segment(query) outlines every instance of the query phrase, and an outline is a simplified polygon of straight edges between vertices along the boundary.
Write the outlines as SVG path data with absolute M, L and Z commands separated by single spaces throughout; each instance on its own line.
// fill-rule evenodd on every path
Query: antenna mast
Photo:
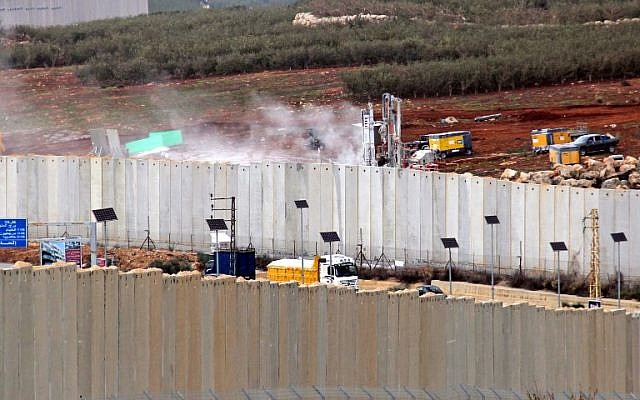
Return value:
M 585 226 L 585 228 L 590 228 L 592 231 L 590 271 L 588 276 L 589 284 L 589 295 L 591 299 L 601 299 L 600 271 L 599 242 L 599 218 L 597 209 L 592 209 L 588 216 L 584 220 L 591 219 L 591 226 Z

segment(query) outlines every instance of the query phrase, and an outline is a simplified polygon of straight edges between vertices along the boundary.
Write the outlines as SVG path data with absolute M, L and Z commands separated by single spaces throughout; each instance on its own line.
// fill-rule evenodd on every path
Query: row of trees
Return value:
M 14 47 L 9 58 L 14 67 L 23 68 L 77 65 L 80 76 L 87 81 L 96 81 L 103 86 L 143 83 L 167 77 L 186 78 L 281 69 L 294 69 L 333 66 L 381 66 L 344 76 L 348 88 L 355 94 L 386 87 L 410 94 L 448 94 L 490 90 L 575 79 L 633 76 L 638 73 L 638 66 L 634 63 L 640 31 L 638 23 L 603 26 L 587 26 L 582 24 L 518 27 L 472 24 L 455 25 L 401 17 L 396 20 L 380 23 L 357 21 L 345 26 L 334 25 L 311 28 L 291 25 L 298 7 L 271 7 L 263 9 L 245 9 L 203 10 L 161 14 L 42 29 L 19 27 L 15 33 L 18 37 L 31 39 Z M 401 0 L 396 2 L 370 1 L 373 7 L 419 7 L 424 2 L 423 9 L 462 8 L 474 16 L 490 10 L 493 0 L 415 1 Z M 539 1 L 522 1 L 525 5 L 510 9 L 541 9 Z M 607 0 L 585 0 L 574 5 L 579 8 L 587 5 L 608 4 Z M 616 1 L 620 5 L 631 7 L 640 1 Z M 312 0 L 310 4 L 326 6 L 319 0 Z M 496 0 L 499 4 L 520 2 Z M 570 1 L 558 0 L 552 4 Z
M 556 37 L 546 36 L 517 41 L 495 53 L 480 57 L 463 57 L 447 60 L 411 63 L 407 65 L 387 64 L 341 74 L 346 88 L 354 96 L 365 98 L 378 95 L 383 92 L 392 92 L 404 97 L 445 96 L 511 89 L 581 80 L 592 80 L 626 78 L 640 75 L 640 49 L 636 44 L 638 26 L 628 26 L 614 29 L 598 29 L 582 27 L 571 32 L 565 32 Z

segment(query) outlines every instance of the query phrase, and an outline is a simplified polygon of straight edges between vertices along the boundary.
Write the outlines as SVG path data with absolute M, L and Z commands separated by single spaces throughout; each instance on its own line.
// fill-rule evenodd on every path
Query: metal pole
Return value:
M 216 276 L 220 275 L 219 274 L 219 249 L 220 249 L 219 245 L 218 230 L 215 230 L 216 244 Z
M 107 221 L 103 222 L 103 226 L 104 244 L 104 252 L 105 264 L 105 268 L 107 265 L 107 257 L 108 259 L 107 252 L 107 247 L 108 249 L 107 242 Z
M 452 276 L 451 265 L 452 263 L 451 248 L 448 249 L 449 253 L 449 261 L 448 265 L 449 265 L 448 269 L 449 281 L 449 296 L 451 296 L 453 295 L 452 290 Z
M 301 238 L 300 246 L 301 262 L 301 274 L 302 282 L 300 283 L 304 284 L 305 282 L 304 269 L 304 255 L 303 234 L 303 212 L 301 207 L 300 210 L 300 224 L 301 230 L 300 228 Z
M 617 302 L 618 308 L 621 308 L 621 283 L 620 262 L 620 242 L 617 243 L 618 249 L 618 253 L 617 274 Z
M 494 245 L 494 224 L 491 224 L 491 300 L 495 300 L 494 276 L 494 266 L 495 262 Z
M 561 308 L 561 297 L 560 290 L 561 292 L 560 283 L 560 259 L 559 261 L 560 252 L 556 252 L 557 258 L 557 282 L 558 286 L 557 290 L 558 294 L 557 293 L 558 301 L 558 308 Z
M 331 268 L 333 267 L 332 258 L 332 242 L 329 242 L 330 244 L 329 265 L 329 268 Z M 335 272 L 332 268 L 331 271 L 334 272 L 333 276 L 334 275 L 335 276 Z

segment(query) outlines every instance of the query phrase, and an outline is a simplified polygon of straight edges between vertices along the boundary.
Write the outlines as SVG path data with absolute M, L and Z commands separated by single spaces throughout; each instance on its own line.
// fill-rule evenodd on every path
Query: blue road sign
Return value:
M 0 218 L 0 248 L 11 248 L 22 247 L 26 248 L 28 244 L 27 237 L 28 237 L 27 224 L 27 219 L 12 219 Z

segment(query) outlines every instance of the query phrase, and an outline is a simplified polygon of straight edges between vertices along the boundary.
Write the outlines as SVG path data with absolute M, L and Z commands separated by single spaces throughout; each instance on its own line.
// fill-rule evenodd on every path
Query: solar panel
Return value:
M 212 231 L 226 230 L 228 229 L 226 223 L 224 219 L 206 219 L 207 224 L 211 232 Z
M 550 246 L 551 246 L 553 251 L 566 251 L 568 250 L 566 246 L 565 242 L 550 242 Z
M 454 238 L 441 238 L 442 243 L 445 248 L 458 248 L 459 246 L 456 239 Z
M 305 208 L 309 208 L 307 201 L 308 200 L 295 200 L 294 202 L 297 208 L 300 209 Z
M 498 224 L 500 223 L 498 217 L 494 215 L 484 216 L 486 223 L 491 225 L 494 224 Z
M 622 232 L 617 232 L 615 233 L 611 233 L 611 236 L 615 243 L 616 242 L 626 242 L 627 240 L 626 235 Z
M 116 220 L 118 219 L 113 208 L 104 208 L 102 209 L 98 209 L 92 210 L 92 212 L 97 222 L 102 222 Z
M 335 242 L 339 242 L 340 240 L 339 236 L 338 235 L 335 231 L 330 231 L 332 232 L 320 232 L 322 238 L 325 243 Z

